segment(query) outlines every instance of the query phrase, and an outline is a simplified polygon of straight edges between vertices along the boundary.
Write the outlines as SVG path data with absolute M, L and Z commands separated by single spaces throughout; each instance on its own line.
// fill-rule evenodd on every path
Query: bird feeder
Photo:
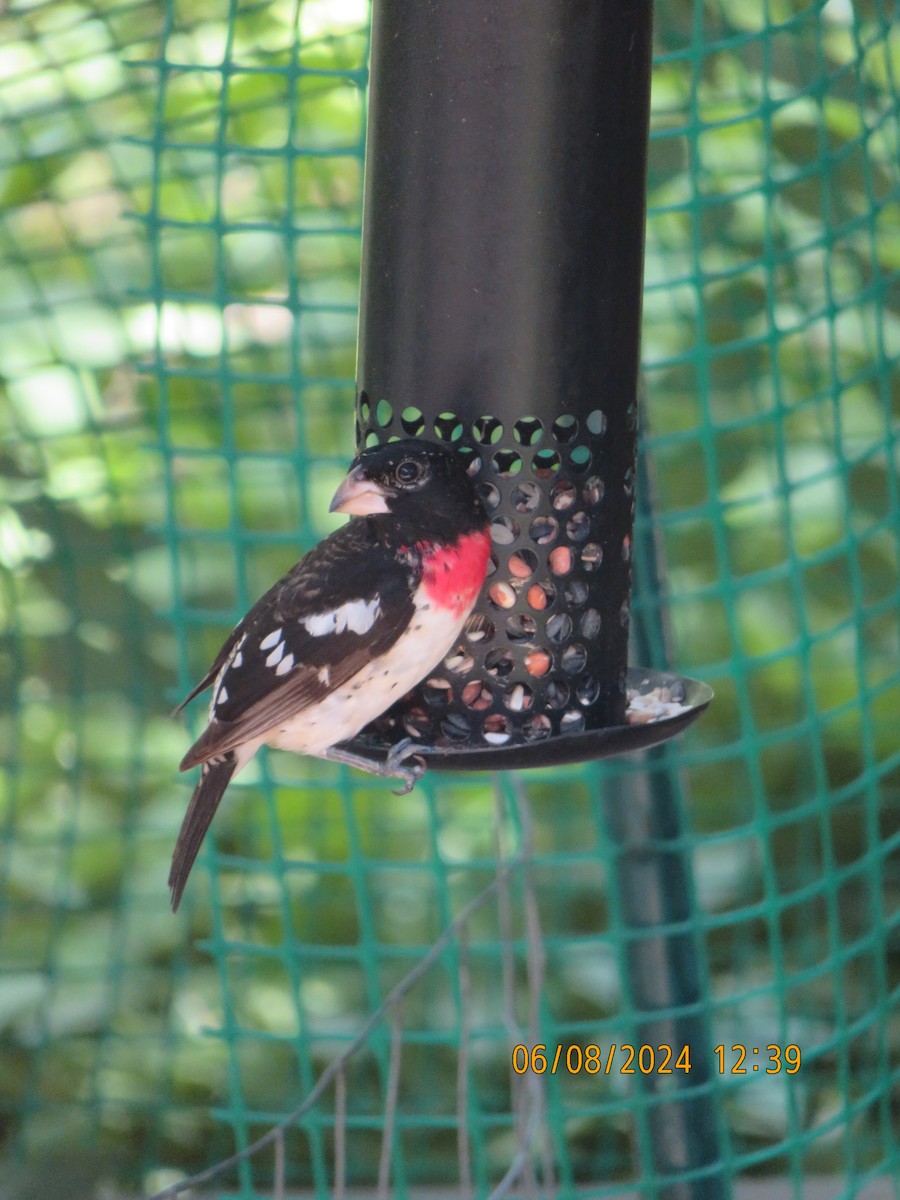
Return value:
M 491 520 L 492 570 L 459 644 L 416 690 L 348 744 L 355 752 L 379 759 L 405 737 L 422 746 L 428 767 L 483 768 L 525 767 L 591 759 L 657 744 L 687 727 L 713 695 L 704 683 L 627 665 L 635 501 L 638 372 L 651 48 L 650 3 L 565 5 L 553 0 L 458 0 L 417 4 L 380 0 L 374 5 L 364 208 L 356 434 L 359 448 L 400 437 L 432 440 L 463 455 Z

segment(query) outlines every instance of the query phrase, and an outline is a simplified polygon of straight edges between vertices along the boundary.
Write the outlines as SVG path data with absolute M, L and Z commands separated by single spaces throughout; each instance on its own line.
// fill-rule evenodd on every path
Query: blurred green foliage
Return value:
M 249 771 L 218 823 L 215 873 L 198 870 L 179 920 L 168 913 L 164 881 L 187 790 L 174 772 L 187 737 L 165 714 L 249 602 L 327 528 L 327 500 L 351 451 L 367 28 L 364 3 L 88 3 L 11 3 L 0 16 L 0 586 L 3 760 L 0 842 L 0 1196 L 101 1195 L 112 1185 L 143 1192 L 212 1162 L 295 1104 L 388 988 L 492 874 L 494 790 L 488 779 L 437 777 L 410 797 L 328 765 L 275 756 Z M 898 567 L 900 370 L 900 41 L 887 4 L 754 5 L 734 0 L 677 0 L 658 11 L 644 334 L 647 439 L 669 580 L 666 597 L 638 588 L 637 617 L 670 622 L 677 667 L 710 680 L 718 698 L 703 722 L 665 757 L 684 787 L 716 1037 L 729 1042 L 798 1042 L 809 1055 L 801 1080 L 723 1081 L 734 1169 L 860 1172 L 897 1164 L 888 1073 L 900 1035 L 886 1017 L 900 983 L 897 957 L 900 673 Z M 535 824 L 536 880 L 547 952 L 546 1040 L 621 1040 L 631 1018 L 617 971 L 616 918 L 604 894 L 609 861 L 594 785 L 627 786 L 628 762 L 523 777 Z M 440 1182 L 455 1165 L 456 1053 L 460 1035 L 453 952 L 407 1001 L 402 1174 Z M 472 1089 L 482 1121 L 474 1152 L 479 1179 L 502 1172 L 511 1155 L 507 1042 L 496 1000 L 503 931 L 485 910 L 470 929 Z M 628 1173 L 627 1098 L 622 1078 L 555 1080 L 550 1109 L 569 1182 Z M 384 1037 L 348 1078 L 353 1179 L 369 1183 L 378 1157 Z M 288 1145 L 298 1180 L 324 1186 L 332 1136 L 328 1120 L 315 1117 Z M 514 781 L 499 784 L 500 825 L 515 832 Z

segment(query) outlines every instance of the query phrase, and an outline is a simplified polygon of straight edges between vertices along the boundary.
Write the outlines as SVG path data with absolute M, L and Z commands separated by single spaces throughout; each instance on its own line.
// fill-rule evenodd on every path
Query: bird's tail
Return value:
M 236 752 L 230 751 L 219 758 L 203 763 L 200 777 L 192 796 L 180 830 L 174 852 L 168 881 L 171 891 L 172 911 L 177 911 L 191 870 L 204 838 L 230 780 L 240 764 Z

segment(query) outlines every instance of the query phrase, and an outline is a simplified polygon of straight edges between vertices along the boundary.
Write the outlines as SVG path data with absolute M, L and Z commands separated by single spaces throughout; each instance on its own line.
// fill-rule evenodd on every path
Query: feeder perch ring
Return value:
M 630 668 L 626 677 L 628 692 L 644 698 L 659 689 L 683 698 L 677 704 L 680 711 L 641 723 L 630 723 L 560 735 L 537 742 L 512 742 L 504 746 L 482 745 L 462 748 L 448 744 L 417 751 L 431 770 L 480 770 L 532 768 L 570 764 L 653 747 L 682 732 L 704 712 L 715 695 L 707 683 L 667 672 Z M 378 727 L 371 726 L 345 747 L 376 761 L 384 761 L 393 743 L 380 736 Z

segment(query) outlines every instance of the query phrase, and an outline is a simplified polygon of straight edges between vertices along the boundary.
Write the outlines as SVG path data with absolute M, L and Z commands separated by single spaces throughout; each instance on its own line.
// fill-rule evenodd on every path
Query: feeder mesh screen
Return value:
M 325 1197 L 336 1187 L 387 1181 L 396 1197 L 439 1183 L 485 1196 L 514 1162 L 524 1133 L 538 1176 L 552 1158 L 556 1197 L 612 1195 L 704 1178 L 675 1160 L 662 1181 L 652 1115 L 662 1099 L 676 1113 L 689 1078 L 657 1043 L 650 1077 L 624 1070 L 644 1028 L 628 966 L 642 941 L 674 930 L 631 927 L 612 883 L 623 851 L 606 818 L 643 788 L 670 790 L 684 825 L 672 842 L 692 868 L 689 922 L 702 989 L 691 1061 L 706 1083 L 720 1178 L 770 1177 L 796 1198 L 820 1175 L 832 1200 L 896 1179 L 900 869 L 898 357 L 900 338 L 900 39 L 889 1 L 749 4 L 728 0 L 659 5 L 656 32 L 644 326 L 644 451 L 656 477 L 652 519 L 667 564 L 664 589 L 638 578 L 634 609 L 647 665 L 670 665 L 713 684 L 716 703 L 692 730 L 654 757 L 503 776 L 431 774 L 410 796 L 347 769 L 277 753 L 261 758 L 232 788 L 176 919 L 168 912 L 165 874 L 191 783 L 176 774 L 189 734 L 166 716 L 251 601 L 329 528 L 328 501 L 351 455 L 368 20 L 364 0 L 12 3 L 0 47 L 0 533 L 4 768 L 0 816 L 0 1192 L 11 1197 L 147 1195 L 232 1153 L 286 1115 L 466 904 L 497 877 L 497 858 L 531 851 L 371 1034 L 342 1075 L 284 1137 L 285 1185 Z M 282 1182 L 269 1148 L 211 1184 L 218 1196 L 267 1196 Z M 544 1074 L 511 1072 L 513 1046 L 547 1045 Z M 676 981 L 662 977 L 656 1021 L 675 1015 Z

